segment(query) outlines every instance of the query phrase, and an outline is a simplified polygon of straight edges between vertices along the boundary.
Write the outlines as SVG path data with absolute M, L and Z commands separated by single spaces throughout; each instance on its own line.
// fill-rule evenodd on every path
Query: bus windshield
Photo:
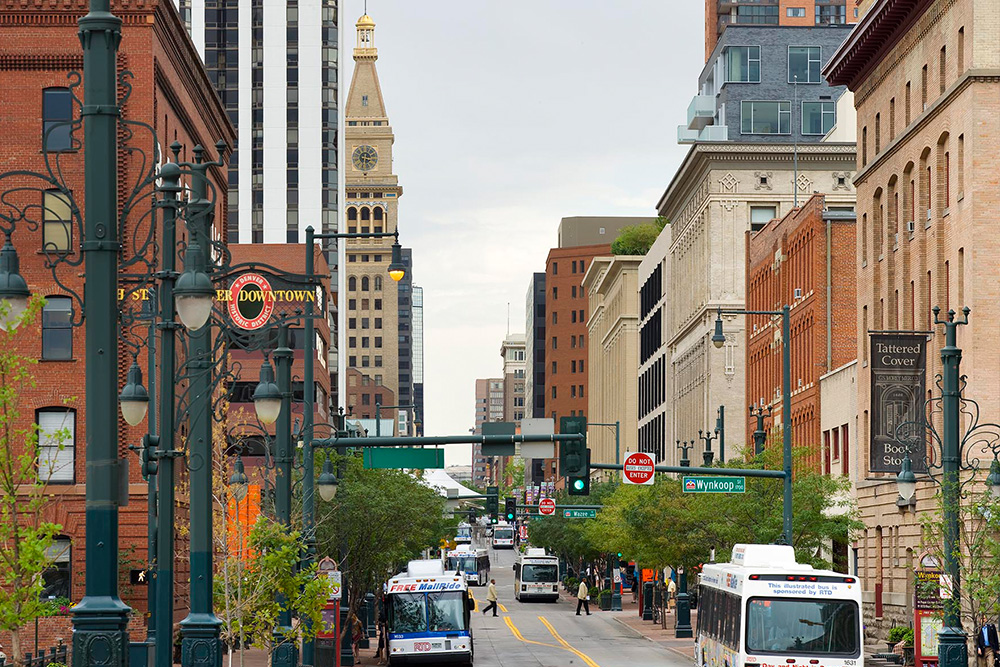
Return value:
M 398 594 L 390 596 L 392 602 L 390 632 L 397 633 L 409 633 L 426 631 L 426 606 L 424 593 L 409 593 L 407 594 Z
M 855 602 L 848 600 L 832 600 L 753 598 L 747 604 L 747 653 L 804 654 L 823 654 L 855 656 L 860 654 L 858 606 Z
M 502 539 L 506 540 L 513 539 L 513 529 L 509 528 L 496 528 L 494 530 L 493 539 Z
M 447 592 L 431 593 L 427 594 L 427 605 L 429 621 L 429 630 L 433 632 L 458 631 L 466 630 L 465 617 L 466 606 L 462 592 L 456 591 L 449 591 Z
M 457 530 L 457 537 L 467 538 L 471 537 L 471 528 L 468 526 L 459 526 Z
M 462 557 L 449 557 L 449 567 L 456 570 L 456 571 L 474 573 L 478 572 L 477 560 L 475 556 L 466 556 Z
M 530 564 L 526 564 L 522 566 L 521 579 L 524 582 L 558 582 L 558 569 L 556 565 Z

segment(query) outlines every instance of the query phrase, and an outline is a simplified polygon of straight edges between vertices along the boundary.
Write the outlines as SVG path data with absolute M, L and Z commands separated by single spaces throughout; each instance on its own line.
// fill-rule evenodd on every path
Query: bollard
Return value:
M 652 582 L 644 582 L 642 585 L 642 603 L 643 607 L 642 612 L 642 620 L 653 620 L 653 610 L 652 606 L 653 600 L 653 592 L 654 588 Z

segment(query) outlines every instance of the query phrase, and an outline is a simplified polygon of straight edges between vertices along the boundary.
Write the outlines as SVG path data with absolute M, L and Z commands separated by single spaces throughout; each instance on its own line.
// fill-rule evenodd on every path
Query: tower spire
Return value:
M 354 50 L 354 57 L 355 61 L 366 60 L 377 60 L 377 50 L 374 39 L 375 22 L 367 13 L 367 6 L 365 6 L 365 14 L 356 22 L 357 36 L 356 46 Z

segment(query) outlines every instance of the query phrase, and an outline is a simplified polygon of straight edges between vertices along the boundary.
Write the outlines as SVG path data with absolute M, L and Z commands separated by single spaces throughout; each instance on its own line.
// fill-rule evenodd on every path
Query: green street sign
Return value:
M 481 431 L 483 435 L 493 435 L 512 436 L 516 434 L 516 424 L 513 422 L 487 422 L 482 424 Z M 514 442 L 498 444 L 485 443 L 481 447 L 483 456 L 514 456 L 516 448 Z
M 745 493 L 745 477 L 709 476 L 683 476 L 682 487 L 684 493 Z
M 433 448 L 396 448 L 386 447 L 378 448 L 368 447 L 363 449 L 363 465 L 365 469 L 425 469 L 444 468 L 444 450 Z
M 563 513 L 564 518 L 596 518 L 597 509 L 565 509 Z

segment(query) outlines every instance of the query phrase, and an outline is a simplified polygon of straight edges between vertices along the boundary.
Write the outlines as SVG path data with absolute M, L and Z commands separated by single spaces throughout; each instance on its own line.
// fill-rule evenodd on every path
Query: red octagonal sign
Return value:
M 654 478 L 654 461 L 652 457 L 645 453 L 635 452 L 626 455 L 624 462 L 623 475 L 623 481 L 628 484 L 649 485 L 653 484 Z
M 555 501 L 550 498 L 544 498 L 539 501 L 538 508 L 540 514 L 545 515 L 553 515 L 555 511 L 556 507 Z

